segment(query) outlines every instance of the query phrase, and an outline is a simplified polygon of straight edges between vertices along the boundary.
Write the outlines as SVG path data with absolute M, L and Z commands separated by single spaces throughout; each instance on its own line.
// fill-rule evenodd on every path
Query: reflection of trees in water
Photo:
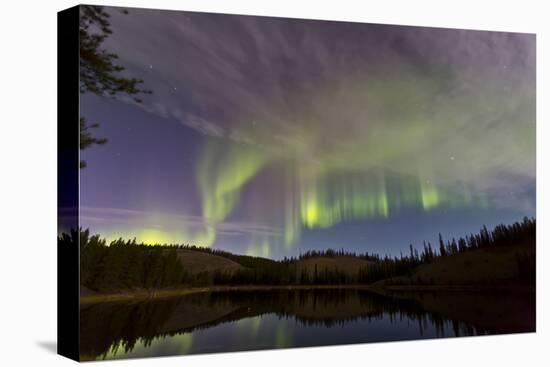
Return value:
M 177 304 L 173 302 L 142 302 L 133 304 L 104 304 L 81 309 L 80 320 L 81 355 L 96 357 L 103 356 L 113 347 L 112 352 L 116 352 L 122 347 L 125 354 L 132 351 L 137 341 L 141 339 L 145 346 L 149 346 L 157 335 L 159 326 L 165 323 L 170 316 L 176 309 Z
M 189 295 L 184 297 L 135 303 L 114 303 L 93 305 L 81 308 L 81 355 L 91 358 L 106 357 L 108 353 L 131 352 L 139 340 L 146 348 L 156 339 L 213 327 L 220 324 L 267 314 L 274 314 L 281 318 L 295 319 L 298 324 L 305 326 L 324 326 L 330 328 L 361 320 L 379 320 L 386 318 L 391 323 L 410 321 L 418 324 L 419 335 L 423 336 L 426 329 L 431 326 L 435 329 L 437 337 L 445 336 L 445 331 L 451 326 L 455 336 L 477 335 L 495 332 L 475 327 L 456 320 L 450 320 L 437 313 L 426 312 L 418 302 L 413 300 L 392 298 L 361 290 L 329 290 L 314 289 L 310 290 L 247 291 L 219 292 Z

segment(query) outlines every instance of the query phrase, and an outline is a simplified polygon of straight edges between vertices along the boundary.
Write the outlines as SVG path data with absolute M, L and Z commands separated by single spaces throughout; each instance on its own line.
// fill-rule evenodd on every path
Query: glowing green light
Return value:
M 343 221 L 364 218 L 389 217 L 390 207 L 386 185 L 384 179 L 378 175 L 367 174 L 363 175 L 352 174 L 348 175 L 340 173 L 335 175 L 325 173 L 324 175 L 303 179 L 300 194 L 302 198 L 301 203 L 301 217 L 303 225 L 309 228 L 328 228 Z
M 309 227 L 313 227 L 317 224 L 320 224 L 319 219 L 319 211 L 317 203 L 315 201 L 311 201 L 306 204 L 305 211 L 305 224 Z
M 282 324 L 277 326 L 275 333 L 275 348 L 284 348 L 290 346 L 291 342 L 290 340 L 290 336 L 284 324 Z
M 203 235 L 203 239 L 207 245 L 211 245 L 216 238 L 215 224 L 224 220 L 234 209 L 239 202 L 241 188 L 254 177 L 266 163 L 268 159 L 265 152 L 243 145 L 233 144 L 223 145 L 216 141 L 211 141 L 204 146 L 197 172 L 197 184 L 201 193 L 203 217 L 212 224 Z
M 429 183 L 430 182 L 426 182 L 421 184 L 421 196 L 422 206 L 425 210 L 429 210 L 433 208 L 437 207 L 440 202 L 440 197 L 438 192 L 434 185 Z
M 264 237 L 258 240 L 258 236 L 253 235 L 252 240 L 248 247 L 247 255 L 251 256 L 264 257 L 269 257 L 270 253 L 270 244 L 268 238 Z

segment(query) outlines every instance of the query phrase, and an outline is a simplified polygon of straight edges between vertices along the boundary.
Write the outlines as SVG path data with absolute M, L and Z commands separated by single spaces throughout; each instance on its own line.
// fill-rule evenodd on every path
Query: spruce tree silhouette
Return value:
M 104 49 L 102 44 L 112 32 L 109 20 L 110 16 L 102 6 L 80 5 L 79 35 L 80 47 L 79 53 L 80 77 L 80 94 L 89 93 L 101 96 L 109 96 L 114 98 L 118 95 L 125 94 L 130 96 L 138 103 L 142 102 L 138 95 L 151 93 L 151 91 L 139 88 L 143 81 L 142 79 L 121 77 L 119 73 L 125 69 L 122 65 L 115 63 L 119 56 Z M 94 145 L 102 145 L 108 142 L 106 138 L 95 138 L 90 130 L 99 127 L 99 123 L 88 124 L 86 117 L 80 116 L 80 149 L 84 150 Z M 87 163 L 81 159 L 80 164 L 81 169 L 86 167 Z M 124 9 L 123 13 L 128 14 Z

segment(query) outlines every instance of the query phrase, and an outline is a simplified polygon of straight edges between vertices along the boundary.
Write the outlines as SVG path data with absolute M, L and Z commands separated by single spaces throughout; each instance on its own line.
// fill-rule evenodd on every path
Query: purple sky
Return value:
M 147 242 L 176 242 L 218 247 L 230 251 L 278 258 L 312 249 L 336 248 L 394 254 L 407 250 L 409 242 L 420 246 L 424 240 L 434 242 L 439 231 L 446 237 L 463 235 L 487 225 L 512 222 L 535 213 L 535 35 L 275 18 L 134 9 L 127 14 L 108 7 L 113 33 L 104 44 L 107 50 L 117 54 L 128 75 L 142 78 L 151 92 L 140 105 L 125 97 L 114 99 L 84 94 L 81 99 L 81 115 L 101 125 L 95 135 L 108 138 L 110 142 L 81 152 L 89 166 L 81 171 L 81 225 L 110 238 L 134 237 Z

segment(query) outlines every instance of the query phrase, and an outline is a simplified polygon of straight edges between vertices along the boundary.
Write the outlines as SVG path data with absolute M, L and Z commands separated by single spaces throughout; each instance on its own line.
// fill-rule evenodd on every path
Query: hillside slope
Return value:
M 218 271 L 231 273 L 243 269 L 243 266 L 228 258 L 209 253 L 184 249 L 177 249 L 178 259 L 186 271 L 192 274 L 196 274 L 200 272 L 213 272 Z
M 517 283 L 521 275 L 519 259 L 526 257 L 534 262 L 535 248 L 534 244 L 503 247 L 486 248 L 460 253 L 455 255 L 438 258 L 433 262 L 419 266 L 410 277 L 396 277 L 384 283 L 405 284 L 463 285 L 474 284 L 494 284 Z
M 326 269 L 330 271 L 336 270 L 341 272 L 345 272 L 351 275 L 357 275 L 357 274 L 361 268 L 365 269 L 373 264 L 373 262 L 363 259 L 346 256 L 338 256 L 334 257 L 316 257 L 303 259 L 298 262 L 298 272 L 305 268 L 311 276 L 315 270 L 315 266 L 317 266 L 317 271 L 320 273 Z

